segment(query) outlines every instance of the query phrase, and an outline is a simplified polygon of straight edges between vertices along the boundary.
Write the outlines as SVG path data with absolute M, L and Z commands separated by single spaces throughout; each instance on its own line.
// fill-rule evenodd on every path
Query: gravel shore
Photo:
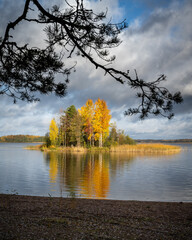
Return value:
M 97 239 L 126 239 L 130 240 L 137 239 L 146 240 L 155 239 L 164 240 L 169 239 L 173 240 L 182 239 L 192 239 L 192 203 L 145 202 L 135 201 L 98 200 L 93 200 L 89 199 L 40 197 L 0 194 L 0 239 L 29 240 L 68 239 L 82 239 L 86 240 Z

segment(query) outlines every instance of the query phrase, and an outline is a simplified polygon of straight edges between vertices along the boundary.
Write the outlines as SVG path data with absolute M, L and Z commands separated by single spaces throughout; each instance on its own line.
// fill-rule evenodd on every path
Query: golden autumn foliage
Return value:
M 93 122 L 93 127 L 95 134 L 95 140 L 99 140 L 99 147 L 102 147 L 102 143 L 105 138 L 109 135 L 109 123 L 111 118 L 110 111 L 107 106 L 106 102 L 105 101 L 98 98 L 98 99 L 95 104 L 95 112 Z
M 58 133 L 58 129 L 57 125 L 55 121 L 55 119 L 52 119 L 50 124 L 49 131 L 49 135 L 51 143 L 51 145 L 55 146 L 57 143 Z
M 111 116 L 110 111 L 105 100 L 98 98 L 95 104 L 92 99 L 88 99 L 84 106 L 77 110 L 73 104 L 65 110 L 61 112 L 60 121 L 57 128 L 54 118 L 50 125 L 50 132 L 47 147 L 51 145 L 55 146 L 68 147 L 82 147 L 80 146 L 91 148 L 95 146 L 103 147 L 103 146 L 107 147 L 125 144 L 135 144 L 134 140 L 127 135 L 125 135 L 123 130 L 118 130 L 115 124 L 110 124 Z
M 94 116 L 95 108 L 93 101 L 90 99 L 88 99 L 85 105 L 80 108 L 82 109 L 79 109 L 79 112 L 82 118 L 83 122 L 84 129 L 86 136 L 87 134 L 87 139 L 90 140 L 90 144 L 91 142 L 91 140 L 94 133 L 93 130 L 93 120 Z
M 98 98 L 94 105 L 93 100 L 89 99 L 87 100 L 86 104 L 79 109 L 79 112 L 82 118 L 83 124 L 83 130 L 87 138 L 90 142 L 90 147 L 91 146 L 91 142 L 95 141 L 99 141 L 99 146 L 102 147 L 103 140 L 109 135 L 109 128 L 110 124 L 109 124 L 111 117 L 110 112 L 105 101 Z

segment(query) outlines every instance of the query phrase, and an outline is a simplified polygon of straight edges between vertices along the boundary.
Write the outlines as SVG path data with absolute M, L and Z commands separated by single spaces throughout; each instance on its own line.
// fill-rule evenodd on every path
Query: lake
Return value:
M 105 153 L 86 154 L 84 153 L 71 154 L 51 152 L 47 153 L 39 151 L 24 149 L 24 147 L 31 144 L 27 143 L 23 144 L 15 143 L 0 143 L 0 193 L 27 195 L 88 198 L 105 199 L 161 201 L 192 201 L 192 144 L 182 144 L 182 151 L 177 154 L 159 155 L 155 154 L 143 155 L 145 154 Z

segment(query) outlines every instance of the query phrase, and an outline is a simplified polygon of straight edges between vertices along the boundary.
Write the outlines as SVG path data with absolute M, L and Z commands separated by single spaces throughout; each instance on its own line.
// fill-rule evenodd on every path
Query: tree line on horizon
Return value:
M 16 143 L 20 143 L 35 142 L 43 142 L 45 141 L 44 136 L 40 136 L 28 135 L 24 135 L 21 134 L 17 135 L 9 135 L 0 137 L 0 142 L 5 142 Z
M 115 123 L 110 123 L 111 118 L 110 111 L 105 101 L 98 98 L 94 104 L 92 99 L 88 99 L 85 105 L 78 109 L 73 105 L 72 105 L 62 112 L 59 118 L 59 123 L 53 118 L 51 121 L 49 128 L 49 132 L 46 136 L 46 144 L 49 148 L 49 146 L 74 146 L 81 147 L 79 146 L 90 147 L 96 146 L 101 147 L 108 147 L 112 145 L 135 144 L 135 141 L 125 134 L 123 130 L 118 130 Z

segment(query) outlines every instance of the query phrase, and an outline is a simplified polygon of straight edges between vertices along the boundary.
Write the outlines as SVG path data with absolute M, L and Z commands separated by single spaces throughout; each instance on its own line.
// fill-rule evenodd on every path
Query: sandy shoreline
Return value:
M 158 202 L 124 201 L 110 200 L 73 199 L 65 198 L 39 197 L 28 196 L 11 195 L 0 194 L 0 239 L 42 239 L 103 239 L 175 239 L 192 239 L 192 203 Z

